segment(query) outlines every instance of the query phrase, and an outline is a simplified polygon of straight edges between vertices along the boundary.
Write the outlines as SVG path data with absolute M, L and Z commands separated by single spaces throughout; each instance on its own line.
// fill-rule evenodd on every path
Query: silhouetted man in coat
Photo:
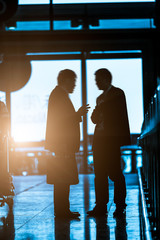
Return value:
M 114 213 L 114 217 L 123 214 L 126 207 L 125 199 L 126 197 L 126 188 L 125 179 L 121 169 L 121 160 L 120 147 L 123 145 L 130 145 L 130 134 L 127 111 L 125 96 L 124 92 L 119 88 L 117 88 L 111 85 L 112 77 L 111 73 L 107 69 L 103 68 L 95 71 L 95 79 L 97 87 L 104 92 L 98 97 L 96 102 L 96 106 L 91 116 L 91 119 L 94 124 L 96 124 L 93 141 L 93 156 L 94 160 L 95 180 L 96 205 L 94 209 L 87 212 L 89 216 L 94 216 L 105 215 L 107 212 L 107 204 L 109 200 L 108 181 L 108 176 L 114 183 L 114 202 L 116 205 L 116 209 Z
M 78 212 L 71 212 L 69 204 L 69 197 L 70 185 L 77 184 L 79 183 L 77 166 L 75 156 L 75 152 L 79 152 L 80 140 L 80 128 L 79 124 L 81 121 L 81 117 L 88 112 L 89 105 L 82 107 L 76 112 L 72 103 L 69 97 L 69 93 L 71 93 L 74 91 L 76 80 L 76 74 L 72 70 L 67 69 L 60 71 L 57 79 L 59 84 L 54 88 L 49 97 L 47 122 L 45 148 L 55 153 L 55 169 L 50 169 L 53 171 L 53 175 L 49 181 L 49 183 L 54 184 L 54 210 L 55 216 L 60 217 L 74 218 L 80 215 Z

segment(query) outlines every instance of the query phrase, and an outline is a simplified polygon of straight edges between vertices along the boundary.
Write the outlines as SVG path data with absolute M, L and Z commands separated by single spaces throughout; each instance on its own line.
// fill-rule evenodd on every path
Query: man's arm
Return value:
M 91 118 L 92 122 L 95 124 L 97 124 L 98 123 L 100 114 L 103 112 L 104 104 L 105 103 L 100 103 L 102 104 L 96 105 L 96 106 L 92 113 Z

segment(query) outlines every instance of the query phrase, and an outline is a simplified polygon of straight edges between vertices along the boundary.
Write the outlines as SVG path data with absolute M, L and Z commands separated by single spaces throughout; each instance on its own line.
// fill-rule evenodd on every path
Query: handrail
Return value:
M 151 101 L 149 105 L 148 110 L 145 114 L 144 123 L 143 121 L 142 129 L 142 133 L 140 137 L 141 140 L 145 135 L 152 133 L 151 132 L 157 131 L 156 130 L 157 127 L 160 123 L 160 85 L 159 85 L 156 90 L 153 97 L 152 96 Z
M 159 164 L 159 147 L 160 125 L 160 86 L 158 86 L 154 94 L 148 107 L 148 111 L 146 112 L 144 121 L 142 127 L 142 131 L 140 136 L 138 139 L 138 144 L 142 147 L 143 153 L 143 164 L 142 171 L 144 176 L 144 180 L 139 176 L 140 190 L 141 195 L 142 209 L 144 217 L 145 233 L 147 234 L 146 238 L 150 239 L 150 231 L 155 235 L 159 235 L 160 224 L 159 222 L 160 210 L 159 198 L 160 194 L 159 185 L 160 181 L 160 177 L 158 173 L 160 165 Z M 152 216 L 150 219 L 152 229 L 149 228 L 149 223 L 147 210 L 145 203 L 145 198 L 142 185 L 142 180 L 144 181 L 147 187 L 147 195 L 146 199 L 150 205 L 150 211 L 152 211 Z M 140 175 L 140 171 L 138 174 Z
M 145 198 L 143 190 L 143 187 L 141 175 L 140 168 L 138 168 L 138 172 L 139 186 L 141 199 L 142 209 L 143 214 L 144 218 L 145 232 L 145 240 L 152 240 L 151 229 L 150 223 L 149 221 L 147 209 L 146 204 Z

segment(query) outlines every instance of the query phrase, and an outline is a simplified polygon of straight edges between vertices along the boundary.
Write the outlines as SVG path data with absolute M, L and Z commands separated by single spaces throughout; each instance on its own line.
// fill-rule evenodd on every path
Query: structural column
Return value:
M 84 173 L 88 173 L 88 163 L 87 159 L 88 155 L 87 132 L 87 115 L 86 115 L 84 116 L 83 117 L 83 161 L 82 172 Z M 82 102 L 83 106 L 87 104 L 87 95 L 86 78 L 86 54 L 84 51 L 82 54 L 81 64 L 82 78 Z

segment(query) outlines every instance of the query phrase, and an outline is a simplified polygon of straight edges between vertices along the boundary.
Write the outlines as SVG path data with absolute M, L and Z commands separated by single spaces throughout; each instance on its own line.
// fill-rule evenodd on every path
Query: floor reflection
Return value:
M 107 222 L 107 217 L 103 217 L 99 218 L 95 218 L 96 228 L 96 240 L 110 240 L 110 229 Z
M 95 224 L 96 232 L 95 231 L 96 236 L 96 240 L 108 240 L 112 239 L 113 236 L 111 233 L 112 236 L 110 236 L 110 230 L 111 232 L 114 228 L 114 224 L 108 224 L 107 215 L 106 217 L 102 217 L 92 218 L 94 220 Z M 126 215 L 125 215 L 120 218 L 115 219 L 116 223 L 115 230 L 115 240 L 127 240 L 127 236 L 126 225 L 127 227 L 126 219 Z
M 110 187 L 110 197 L 108 205 L 108 216 L 104 217 L 92 218 L 87 216 L 86 212 L 94 207 L 95 205 L 94 175 L 91 174 L 87 175 L 80 175 L 80 184 L 71 187 L 70 202 L 71 211 L 78 211 L 81 215 L 79 219 L 71 219 L 73 220 L 62 219 L 54 217 L 53 190 L 53 186 L 47 185 L 42 176 L 15 177 L 17 182 L 15 182 L 16 190 L 18 193 L 14 198 L 14 211 L 6 205 L 0 208 L 0 240 L 59 240 L 113 240 L 111 239 L 120 240 L 128 240 L 126 239 L 140 240 L 139 209 L 138 204 L 139 198 L 139 189 L 137 183 L 137 178 L 135 174 L 126 175 L 127 191 L 127 195 L 126 204 L 127 202 L 126 214 L 121 218 L 113 219 L 113 213 L 115 209 L 115 205 L 113 200 L 114 188 L 113 183 L 109 181 Z M 32 187 L 33 183 L 36 184 Z M 27 189 L 22 191 L 21 189 Z
M 79 219 L 78 218 L 73 220 L 72 218 L 72 220 L 60 218 L 56 218 L 55 216 L 55 240 L 68 240 L 72 239 L 70 228 L 71 222 L 77 221 L 78 222 L 81 220 Z
M 123 217 L 119 218 L 116 218 L 116 222 L 115 233 L 115 239 L 118 240 L 127 240 L 127 233 L 126 228 L 127 224 L 126 219 L 126 214 L 124 214 Z
M 66 240 L 64 239 L 69 240 L 70 240 L 70 220 L 68 219 L 69 220 L 55 218 L 55 240 L 60 240 L 58 239 Z

